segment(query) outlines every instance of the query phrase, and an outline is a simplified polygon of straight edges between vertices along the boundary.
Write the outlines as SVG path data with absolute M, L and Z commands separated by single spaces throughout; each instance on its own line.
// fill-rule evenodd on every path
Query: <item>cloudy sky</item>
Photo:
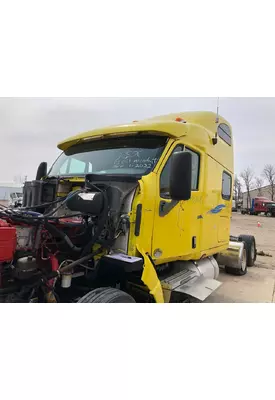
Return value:
M 98 127 L 120 123 L 126 123 L 134 120 L 172 112 L 199 110 L 215 111 L 217 98 L 0 98 L 0 135 L 1 141 L 0 172 L 0 182 L 7 181 L 13 181 L 15 176 L 28 176 L 28 179 L 33 179 L 38 165 L 42 161 L 47 161 L 50 165 L 60 153 L 56 148 L 57 143 L 69 136 Z M 265 163 L 275 163 L 275 124 L 274 120 L 275 98 L 220 98 L 220 114 L 226 118 L 232 125 L 235 139 L 235 169 L 238 173 L 247 166 L 251 166 L 256 174 L 260 174 Z

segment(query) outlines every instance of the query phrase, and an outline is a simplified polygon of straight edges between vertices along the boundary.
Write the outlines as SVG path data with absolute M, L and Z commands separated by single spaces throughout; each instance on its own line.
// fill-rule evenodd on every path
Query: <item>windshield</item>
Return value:
M 48 176 L 82 176 L 90 173 L 99 174 L 118 174 L 140 176 L 148 174 L 153 170 L 161 155 L 166 144 L 167 138 L 152 136 L 134 136 L 134 137 L 110 139 L 108 140 L 101 140 L 79 144 L 73 146 L 62 154 L 53 165 Z

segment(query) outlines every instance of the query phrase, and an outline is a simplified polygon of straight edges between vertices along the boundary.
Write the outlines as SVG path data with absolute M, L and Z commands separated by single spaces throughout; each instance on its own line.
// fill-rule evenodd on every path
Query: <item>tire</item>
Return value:
M 256 244 L 255 237 L 250 235 L 240 235 L 238 239 L 246 244 L 246 252 L 247 266 L 250 267 L 254 266 L 255 264 L 256 259 L 257 255 Z
M 88 293 L 79 300 L 78 303 L 135 303 L 135 301 L 133 297 L 122 291 L 117 289 L 111 288 L 97 288 Z
M 267 212 L 266 215 L 268 217 L 272 217 L 272 213 L 271 212 Z
M 225 266 L 225 272 L 229 274 L 240 276 L 242 276 L 246 274 L 247 272 L 247 260 L 246 253 L 247 255 L 246 248 L 246 244 L 245 246 L 243 256 L 242 268 L 240 269 L 239 269 L 232 267 Z

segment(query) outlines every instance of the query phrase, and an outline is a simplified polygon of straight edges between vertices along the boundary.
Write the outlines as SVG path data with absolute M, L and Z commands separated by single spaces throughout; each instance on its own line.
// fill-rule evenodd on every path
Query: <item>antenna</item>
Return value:
M 217 111 L 215 123 L 218 125 L 219 123 L 219 96 L 217 99 Z M 218 143 L 218 128 L 217 126 L 217 130 L 214 138 L 212 138 L 212 144 L 215 145 Z
M 217 111 L 216 120 L 216 124 L 220 123 L 219 122 L 219 96 L 217 99 Z

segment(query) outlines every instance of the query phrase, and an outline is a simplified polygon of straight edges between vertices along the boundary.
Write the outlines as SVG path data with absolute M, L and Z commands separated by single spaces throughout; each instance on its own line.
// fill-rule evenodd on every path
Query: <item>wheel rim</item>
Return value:
M 247 259 L 246 250 L 244 247 L 243 254 L 241 268 L 243 272 L 246 270 L 247 264 Z

